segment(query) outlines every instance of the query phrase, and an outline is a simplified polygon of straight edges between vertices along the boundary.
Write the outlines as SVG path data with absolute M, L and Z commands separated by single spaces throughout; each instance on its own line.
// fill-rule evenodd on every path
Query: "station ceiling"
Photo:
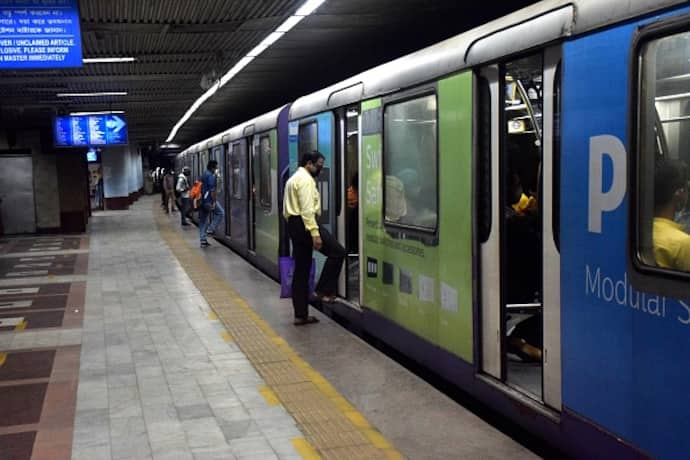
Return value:
M 0 125 L 10 129 L 32 127 L 50 132 L 51 120 L 58 113 L 113 110 L 123 110 L 129 123 L 130 143 L 156 147 L 164 142 L 174 125 L 213 81 L 221 76 L 301 6 L 302 0 L 79 0 L 84 58 L 115 57 L 135 57 L 135 62 L 86 64 L 79 69 L 0 71 Z M 469 2 L 456 0 L 327 0 L 318 9 L 257 58 L 202 106 L 180 130 L 173 142 L 185 146 L 364 70 L 447 38 L 535 2 L 529 0 Z M 57 98 L 57 93 L 107 92 L 127 92 L 127 96 Z

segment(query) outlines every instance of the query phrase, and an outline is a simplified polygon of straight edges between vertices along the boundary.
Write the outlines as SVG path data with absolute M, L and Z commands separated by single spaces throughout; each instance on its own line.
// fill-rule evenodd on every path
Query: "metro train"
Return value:
M 690 453 L 690 398 L 683 396 L 690 385 L 690 365 L 683 360 L 690 355 L 690 272 L 657 261 L 654 233 L 657 226 L 658 164 L 690 159 L 690 91 L 690 5 L 672 0 L 546 0 L 440 43 L 362 73 L 193 145 L 176 158 L 176 169 L 189 165 L 197 179 L 210 157 L 219 160 L 222 185 L 218 195 L 227 212 L 221 241 L 277 280 L 279 258 L 290 253 L 281 210 L 283 187 L 302 153 L 318 149 L 327 158 L 317 183 L 322 195 L 321 221 L 348 250 L 339 286 L 339 301 L 325 308 L 466 391 L 531 432 L 575 456 L 593 458 L 686 458 Z

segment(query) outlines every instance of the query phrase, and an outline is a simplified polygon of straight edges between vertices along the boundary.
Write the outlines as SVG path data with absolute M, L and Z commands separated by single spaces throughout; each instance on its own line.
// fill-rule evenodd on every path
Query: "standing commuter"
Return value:
M 313 249 L 318 250 L 328 258 L 324 266 L 315 294 L 322 302 L 334 302 L 337 286 L 337 282 L 345 255 L 345 250 L 326 229 L 318 224 L 316 218 L 320 215 L 321 209 L 320 195 L 317 189 L 315 179 L 320 173 L 324 163 L 324 156 L 319 152 L 315 151 L 302 155 L 298 169 L 286 183 L 283 214 L 287 222 L 288 233 L 292 242 L 295 265 L 292 283 L 292 299 L 295 319 L 293 324 L 302 325 L 318 322 L 317 318 L 308 315 L 309 277 Z
M 165 212 L 169 213 L 170 211 L 175 212 L 175 195 L 174 197 L 175 183 L 174 173 L 171 169 L 166 172 L 166 174 L 163 179 L 163 186 L 165 198 L 164 205 L 165 203 Z
M 180 194 L 180 202 L 181 224 L 182 226 L 186 226 L 190 225 L 187 220 L 191 209 L 190 191 L 191 187 L 189 183 L 189 177 L 191 173 L 190 168 L 185 166 L 179 175 L 176 187 L 177 192 Z
M 201 178 L 202 187 L 201 194 L 201 206 L 199 209 L 199 220 L 200 244 L 201 248 L 209 246 L 207 239 L 207 235 L 214 235 L 225 214 L 221 205 L 216 200 L 217 194 L 216 190 L 217 184 L 217 179 L 216 170 L 218 164 L 216 160 L 210 160 L 207 165 L 207 168 Z M 212 220 L 209 226 L 209 217 L 212 216 Z

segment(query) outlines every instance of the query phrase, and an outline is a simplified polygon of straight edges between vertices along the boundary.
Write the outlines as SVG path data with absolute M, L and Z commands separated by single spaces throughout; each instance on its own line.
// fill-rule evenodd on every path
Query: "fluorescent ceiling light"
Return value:
M 164 143 L 166 144 L 162 144 L 158 147 L 161 149 L 176 149 L 181 147 L 180 145 L 172 143 Z
M 245 56 L 250 57 L 256 57 L 259 55 L 269 47 L 269 45 L 262 43 L 260 43 Z
M 313 13 L 317 8 L 323 4 L 325 0 L 307 0 L 297 11 L 293 16 L 291 16 L 242 58 L 210 88 L 196 100 L 180 119 L 172 128 L 168 137 L 165 143 L 170 143 L 177 134 L 179 130 L 191 117 L 202 104 L 230 81 L 245 67 L 255 58 L 265 51 L 269 47 L 281 38 L 305 17 Z
M 101 63 L 116 63 L 133 62 L 137 59 L 133 57 L 104 57 L 102 58 L 85 58 L 81 61 L 86 64 Z
M 254 59 L 255 58 L 250 56 L 246 56 L 243 58 L 220 79 L 219 83 L 221 88 Z
M 59 93 L 55 95 L 58 97 L 90 97 L 111 96 L 125 96 L 129 94 L 126 92 L 92 92 L 90 93 Z
M 125 112 L 126 111 L 116 110 L 114 111 L 102 111 L 80 112 L 72 112 L 71 111 L 70 116 L 84 116 L 94 115 L 115 114 L 124 114 Z
M 295 14 L 297 16 L 307 16 L 313 13 L 317 8 L 323 4 L 325 0 L 309 0 L 300 7 Z
M 276 30 L 276 32 L 279 32 L 286 33 L 299 23 L 306 16 L 290 16 L 287 20 L 280 25 Z
M 271 45 L 281 38 L 284 34 L 283 32 L 273 32 L 260 43 L 267 45 L 267 47 Z

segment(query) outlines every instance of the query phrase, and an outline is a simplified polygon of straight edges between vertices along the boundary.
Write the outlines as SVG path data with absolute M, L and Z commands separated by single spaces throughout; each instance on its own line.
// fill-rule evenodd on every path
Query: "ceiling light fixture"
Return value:
M 211 97 L 231 80 L 245 67 L 254 59 L 264 52 L 268 48 L 282 37 L 305 17 L 311 14 L 326 1 L 324 0 L 307 0 L 297 11 L 294 15 L 292 15 L 241 59 L 224 75 L 220 79 L 217 83 L 212 86 L 194 102 L 172 129 L 165 142 L 171 142 L 177 134 L 179 130 L 191 117 L 202 104 Z
M 56 96 L 61 98 L 68 97 L 90 97 L 113 96 L 127 96 L 129 92 L 120 91 L 122 92 L 101 92 L 79 93 L 57 93 Z
M 82 60 L 84 64 L 105 63 L 120 63 L 133 62 L 137 59 L 133 57 L 103 57 L 101 58 L 85 58 Z
M 125 112 L 126 111 L 119 110 L 115 110 L 113 111 L 101 111 L 79 112 L 72 112 L 71 111 L 70 116 L 83 116 L 98 115 L 119 114 L 124 114 Z

